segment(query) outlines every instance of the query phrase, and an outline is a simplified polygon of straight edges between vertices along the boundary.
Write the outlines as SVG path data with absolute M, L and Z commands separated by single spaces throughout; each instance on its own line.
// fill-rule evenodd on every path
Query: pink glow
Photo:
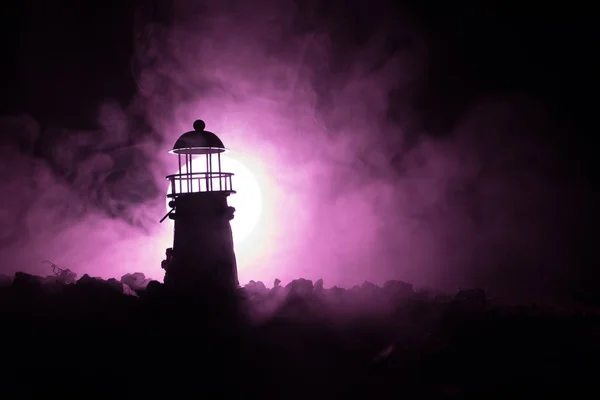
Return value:
M 73 183 L 58 178 L 41 160 L 1 147 L 6 164 L 5 194 L 22 187 L 21 197 L 2 196 L 3 239 L 17 236 L 12 227 L 20 231 L 19 239 L 5 246 L 2 254 L 10 263 L 7 272 L 16 269 L 41 271 L 40 262 L 46 259 L 77 272 L 109 278 L 137 271 L 162 281 L 161 261 L 172 240 L 172 225 L 158 222 L 165 212 L 165 176 L 178 167 L 169 150 L 177 138 L 199 118 L 233 150 L 232 155 L 252 172 L 260 190 L 262 210 L 248 239 L 235 245 L 240 263 L 240 282 L 281 279 L 284 283 L 295 278 L 324 279 L 326 286 L 352 286 L 366 280 L 379 284 L 389 279 L 401 279 L 420 285 L 438 285 L 448 288 L 498 282 L 500 262 L 519 249 L 537 269 L 549 260 L 559 260 L 564 248 L 556 243 L 552 227 L 559 217 L 547 218 L 547 208 L 556 206 L 572 189 L 550 185 L 540 178 L 553 155 L 538 143 L 505 133 L 528 129 L 542 119 L 534 102 L 518 97 L 482 99 L 465 113 L 449 139 L 435 139 L 424 131 L 412 103 L 428 61 L 426 47 L 415 32 L 406 32 L 413 44 L 393 57 L 383 58 L 385 40 L 376 34 L 362 47 L 340 54 L 326 26 L 302 35 L 289 29 L 298 11 L 292 1 L 238 2 L 229 9 L 229 2 L 209 1 L 204 9 L 192 1 L 175 1 L 175 20 L 170 28 L 140 21 L 136 58 L 139 95 L 125 110 L 108 101 L 97 113 L 102 129 L 96 132 L 71 132 L 47 144 L 54 162 L 74 173 Z M 25 117 L 2 121 L 5 126 L 34 137 L 40 133 L 34 121 Z M 133 147 L 127 145 L 128 134 L 138 128 L 128 117 L 141 115 L 152 127 Z M 388 119 L 391 88 L 401 93 L 396 101 L 400 123 Z M 80 148 L 96 143 L 99 150 L 82 161 L 75 158 Z M 238 210 L 233 224 L 242 219 L 244 197 L 241 193 L 230 198 Z M 126 162 L 127 166 L 120 179 L 107 179 Z M 154 186 L 156 193 L 143 197 L 137 194 Z M 512 280 L 532 273 L 513 271 Z M 404 140 L 409 134 L 420 138 L 413 143 Z M 238 175 L 233 185 L 243 188 Z
M 323 278 L 327 284 L 349 286 L 367 279 L 380 283 L 389 278 L 420 280 L 427 265 L 431 274 L 436 241 L 419 227 L 420 223 L 404 214 L 412 207 L 419 207 L 419 198 L 408 198 L 402 187 L 393 183 L 394 173 L 389 164 L 401 140 L 401 130 L 394 137 L 385 135 L 398 129 L 384 122 L 389 84 L 399 80 L 407 85 L 418 76 L 415 68 L 422 61 L 417 53 L 391 59 L 377 74 L 367 74 L 368 59 L 379 46 L 376 42 L 359 54 L 348 76 L 339 76 L 332 82 L 333 108 L 318 111 L 313 71 L 328 60 L 330 43 L 327 37 L 312 35 L 282 38 L 280 52 L 271 53 L 265 41 L 281 36 L 278 25 L 265 25 L 260 11 L 255 17 L 247 16 L 243 6 L 233 13 L 213 3 L 205 27 L 210 33 L 199 30 L 192 3 L 181 3 L 182 12 L 175 28 L 150 39 L 143 49 L 161 54 L 161 66 L 143 70 L 139 80 L 141 100 L 156 130 L 166 133 L 166 141 L 169 145 L 198 118 L 204 118 L 208 129 L 218 134 L 228 148 L 246 156 L 262 173 L 263 214 L 257 230 L 260 245 L 237 249 L 240 260 L 240 280 L 259 279 L 271 282 L 275 277 L 287 281 L 301 276 L 311 279 Z M 274 13 L 286 20 L 294 11 L 274 1 L 264 12 Z M 433 188 L 429 180 L 423 190 L 435 201 L 439 201 L 444 187 Z M 197 97 L 178 98 L 178 93 L 196 85 Z M 448 165 L 441 165 L 435 173 L 445 175 Z M 164 96 L 154 96 L 158 88 L 168 88 Z M 213 87 L 200 89 L 201 82 L 212 81 Z M 142 61 L 151 54 L 142 52 L 139 56 Z M 164 163 L 174 162 L 164 157 Z

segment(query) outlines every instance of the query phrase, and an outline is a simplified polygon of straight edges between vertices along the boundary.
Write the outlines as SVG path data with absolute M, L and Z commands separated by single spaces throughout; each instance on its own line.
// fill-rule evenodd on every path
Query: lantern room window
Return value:
M 198 120 L 194 122 L 194 131 L 187 132 L 178 139 L 170 153 L 177 154 L 179 165 L 178 173 L 166 176 L 170 183 L 170 192 L 167 197 L 175 198 L 183 194 L 206 192 L 222 192 L 235 193 L 232 184 L 233 173 L 222 171 L 221 154 L 227 151 L 220 139 L 213 133 L 204 130 L 205 126 L 204 121 Z

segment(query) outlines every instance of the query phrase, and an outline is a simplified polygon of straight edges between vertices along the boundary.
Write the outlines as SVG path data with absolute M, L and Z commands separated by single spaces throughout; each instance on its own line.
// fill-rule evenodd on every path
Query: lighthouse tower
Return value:
M 228 196 L 235 193 L 232 186 L 232 172 L 222 172 L 221 161 L 221 154 L 227 151 L 222 142 L 214 133 L 205 130 L 205 123 L 201 120 L 196 120 L 193 125 L 194 130 L 180 136 L 170 153 L 177 155 L 179 166 L 178 173 L 166 176 L 170 184 L 168 197 L 170 210 L 167 216 L 174 221 L 174 239 L 172 251 L 166 269 L 164 285 L 180 290 L 226 290 L 238 288 L 237 268 L 230 222 L 233 218 L 234 208 L 229 206 L 227 202 Z

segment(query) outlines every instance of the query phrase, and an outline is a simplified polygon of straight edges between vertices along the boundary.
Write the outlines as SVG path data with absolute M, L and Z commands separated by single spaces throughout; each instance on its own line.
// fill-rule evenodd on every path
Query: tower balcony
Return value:
M 193 193 L 212 192 L 220 192 L 235 193 L 232 186 L 232 179 L 233 173 L 225 172 L 193 172 L 174 174 L 166 176 L 170 183 L 170 190 L 166 197 L 173 198 L 181 195 Z

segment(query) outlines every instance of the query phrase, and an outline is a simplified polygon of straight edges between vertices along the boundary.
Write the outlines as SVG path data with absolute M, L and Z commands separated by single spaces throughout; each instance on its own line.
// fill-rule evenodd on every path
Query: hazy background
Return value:
M 107 278 L 137 271 L 162 280 L 161 259 L 172 238 L 169 224 L 157 224 L 165 212 L 165 177 L 177 163 L 167 153 L 174 141 L 200 117 L 256 176 L 263 193 L 263 211 L 256 232 L 237 249 L 241 281 L 308 278 L 348 287 L 369 280 L 379 284 L 390 278 L 447 288 L 477 285 L 510 297 L 555 295 L 571 289 L 589 290 L 597 275 L 590 228 L 596 221 L 590 171 L 593 149 L 586 141 L 592 106 L 577 99 L 586 82 L 588 31 L 569 12 L 549 9 L 516 15 L 510 7 L 462 3 L 431 8 L 427 2 L 395 6 L 383 1 L 346 2 L 326 1 L 153 1 L 98 2 L 97 13 L 89 13 L 75 1 L 42 2 L 22 1 L 3 32 L 5 51 L 11 61 L 5 65 L 0 144 L 0 188 L 0 256 L 5 274 L 20 270 L 44 274 L 50 272 L 40 261 L 47 259 L 74 271 Z

